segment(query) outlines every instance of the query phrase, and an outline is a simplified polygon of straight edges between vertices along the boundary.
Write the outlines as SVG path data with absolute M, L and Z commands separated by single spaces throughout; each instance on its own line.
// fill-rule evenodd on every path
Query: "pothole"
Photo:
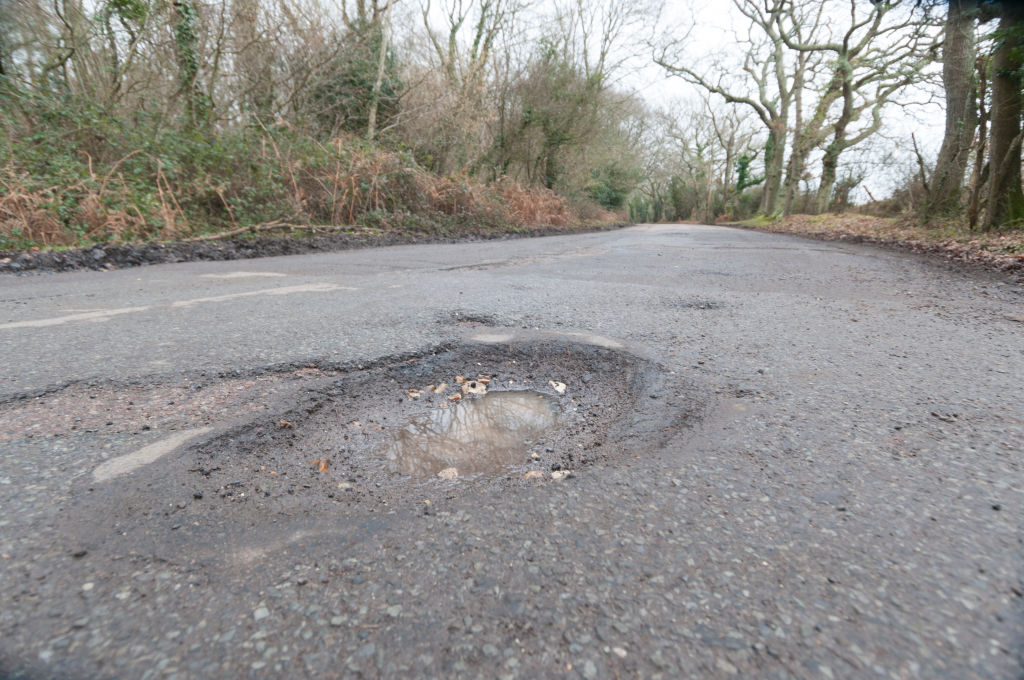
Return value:
M 266 536 L 292 530 L 308 521 L 328 522 L 348 516 L 367 531 L 376 530 L 370 514 L 404 509 L 429 514 L 442 512 L 450 500 L 467 495 L 513 494 L 538 484 L 574 484 L 606 465 L 629 462 L 663 449 L 670 438 L 685 430 L 702 407 L 699 392 L 652 361 L 625 351 L 561 338 L 527 339 L 517 336 L 514 342 L 493 344 L 469 344 L 409 358 L 384 361 L 368 368 L 311 376 L 298 391 L 292 371 L 270 380 L 286 380 L 293 388 L 277 392 L 265 387 L 266 407 L 258 416 L 247 412 L 232 426 L 221 425 L 214 436 L 200 434 L 174 451 L 132 458 L 133 466 L 114 477 L 90 475 L 75 500 L 64 529 L 71 535 L 119 550 L 140 536 L 152 537 L 154 551 L 172 552 L 206 544 L 214 557 L 228 544 L 246 545 L 255 526 Z
M 635 454 L 654 445 L 691 406 L 689 395 L 673 386 L 653 362 L 622 350 L 563 340 L 553 340 L 471 345 L 343 375 L 327 386 L 318 386 L 290 408 L 242 426 L 192 449 L 188 478 L 205 499 L 213 496 L 231 503 L 257 504 L 279 512 L 332 504 L 392 504 L 409 497 L 443 497 L 479 483 L 500 488 L 533 480 L 550 481 L 553 473 L 582 470 L 594 463 Z

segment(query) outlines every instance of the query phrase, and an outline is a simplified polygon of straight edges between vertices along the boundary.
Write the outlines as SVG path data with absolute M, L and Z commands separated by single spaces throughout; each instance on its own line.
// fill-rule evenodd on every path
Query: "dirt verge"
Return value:
M 732 223 L 727 226 L 820 239 L 876 245 L 897 250 L 936 257 L 950 263 L 1006 273 L 1020 282 L 1024 282 L 1024 231 L 996 232 L 961 232 L 927 229 L 897 219 L 851 214 L 829 214 L 825 215 L 791 215 L 769 224 Z
M 593 232 L 621 228 L 625 224 L 611 223 L 572 227 L 548 227 L 517 231 L 478 229 L 467 229 L 443 235 L 392 231 L 371 231 L 305 236 L 286 236 L 238 237 L 221 240 L 107 244 L 64 250 L 0 251 L 0 273 L 55 272 L 89 269 L 93 270 L 118 269 L 153 264 L 193 261 L 222 261 L 394 245 L 425 243 L 447 243 Z

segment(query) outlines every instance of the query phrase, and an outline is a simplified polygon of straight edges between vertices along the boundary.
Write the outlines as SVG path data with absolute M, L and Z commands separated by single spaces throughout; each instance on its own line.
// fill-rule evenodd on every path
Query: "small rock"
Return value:
M 474 394 L 481 395 L 486 393 L 488 387 L 483 382 L 475 380 L 468 380 L 463 383 L 461 387 L 463 394 Z
M 457 468 L 453 467 L 449 467 L 442 470 L 437 473 L 437 476 L 442 479 L 448 481 L 452 481 L 457 480 L 459 475 Z
M 330 619 L 330 625 L 334 627 L 338 627 L 342 626 L 345 622 L 345 618 L 341 616 L 335 616 Z
M 589 373 L 586 373 L 582 375 L 581 379 L 584 384 L 586 384 L 590 383 L 593 379 L 593 375 Z
M 389 617 L 394 618 L 399 617 L 402 611 L 402 605 L 394 605 L 387 607 L 386 612 Z
M 253 611 L 254 620 L 259 621 L 268 617 L 269 617 L 270 613 L 267 607 L 262 606 Z
M 523 475 L 523 479 L 526 480 L 543 479 L 544 475 L 542 471 L 536 470 L 530 470 Z
M 75 550 L 72 554 L 72 558 L 81 558 L 87 555 L 88 551 L 83 548 Z
M 547 383 L 560 395 L 565 394 L 566 390 L 566 386 L 564 383 L 551 380 Z
M 592 680 L 597 677 L 597 669 L 595 663 L 591 660 L 587 659 L 585 662 L 581 671 L 584 678 L 588 680 Z
M 627 656 L 627 652 L 624 648 L 620 647 L 612 647 L 612 652 L 620 658 L 624 658 Z
M 568 477 L 572 474 L 572 470 L 557 470 L 551 472 L 551 478 L 555 481 L 559 481 Z
M 534 460 L 538 460 L 540 456 L 539 455 L 538 453 L 534 452 L 532 452 L 530 456 L 531 459 Z
M 732 675 L 737 673 L 738 669 L 731 663 L 727 660 L 723 658 L 718 658 L 716 661 L 716 667 L 725 673 Z

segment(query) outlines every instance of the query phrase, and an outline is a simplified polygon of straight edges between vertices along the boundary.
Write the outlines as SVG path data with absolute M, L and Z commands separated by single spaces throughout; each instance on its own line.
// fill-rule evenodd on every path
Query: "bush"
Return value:
M 10 133 L 0 148 L 0 249 L 198 236 L 218 231 L 278 223 L 400 229 L 445 233 L 455 226 L 489 229 L 571 225 L 580 219 L 566 199 L 546 189 L 530 189 L 506 180 L 487 187 L 464 176 L 439 177 L 422 169 L 409 153 L 385 150 L 347 133 L 326 143 L 283 123 L 196 133 L 179 130 L 140 115 L 130 121 L 114 117 L 67 96 L 58 104 L 47 98 L 23 99 L 18 107 L 1 110 Z

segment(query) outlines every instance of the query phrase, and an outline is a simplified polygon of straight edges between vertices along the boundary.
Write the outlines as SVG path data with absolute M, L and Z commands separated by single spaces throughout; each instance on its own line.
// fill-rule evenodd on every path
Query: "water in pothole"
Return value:
M 387 446 L 388 469 L 392 471 L 419 477 L 432 476 L 445 469 L 455 467 L 460 475 L 502 472 L 507 466 L 525 462 L 530 445 L 557 423 L 559 412 L 558 398 L 532 391 L 495 391 L 476 398 L 464 399 L 448 407 L 432 410 L 426 415 L 413 419 L 403 428 L 395 433 Z

